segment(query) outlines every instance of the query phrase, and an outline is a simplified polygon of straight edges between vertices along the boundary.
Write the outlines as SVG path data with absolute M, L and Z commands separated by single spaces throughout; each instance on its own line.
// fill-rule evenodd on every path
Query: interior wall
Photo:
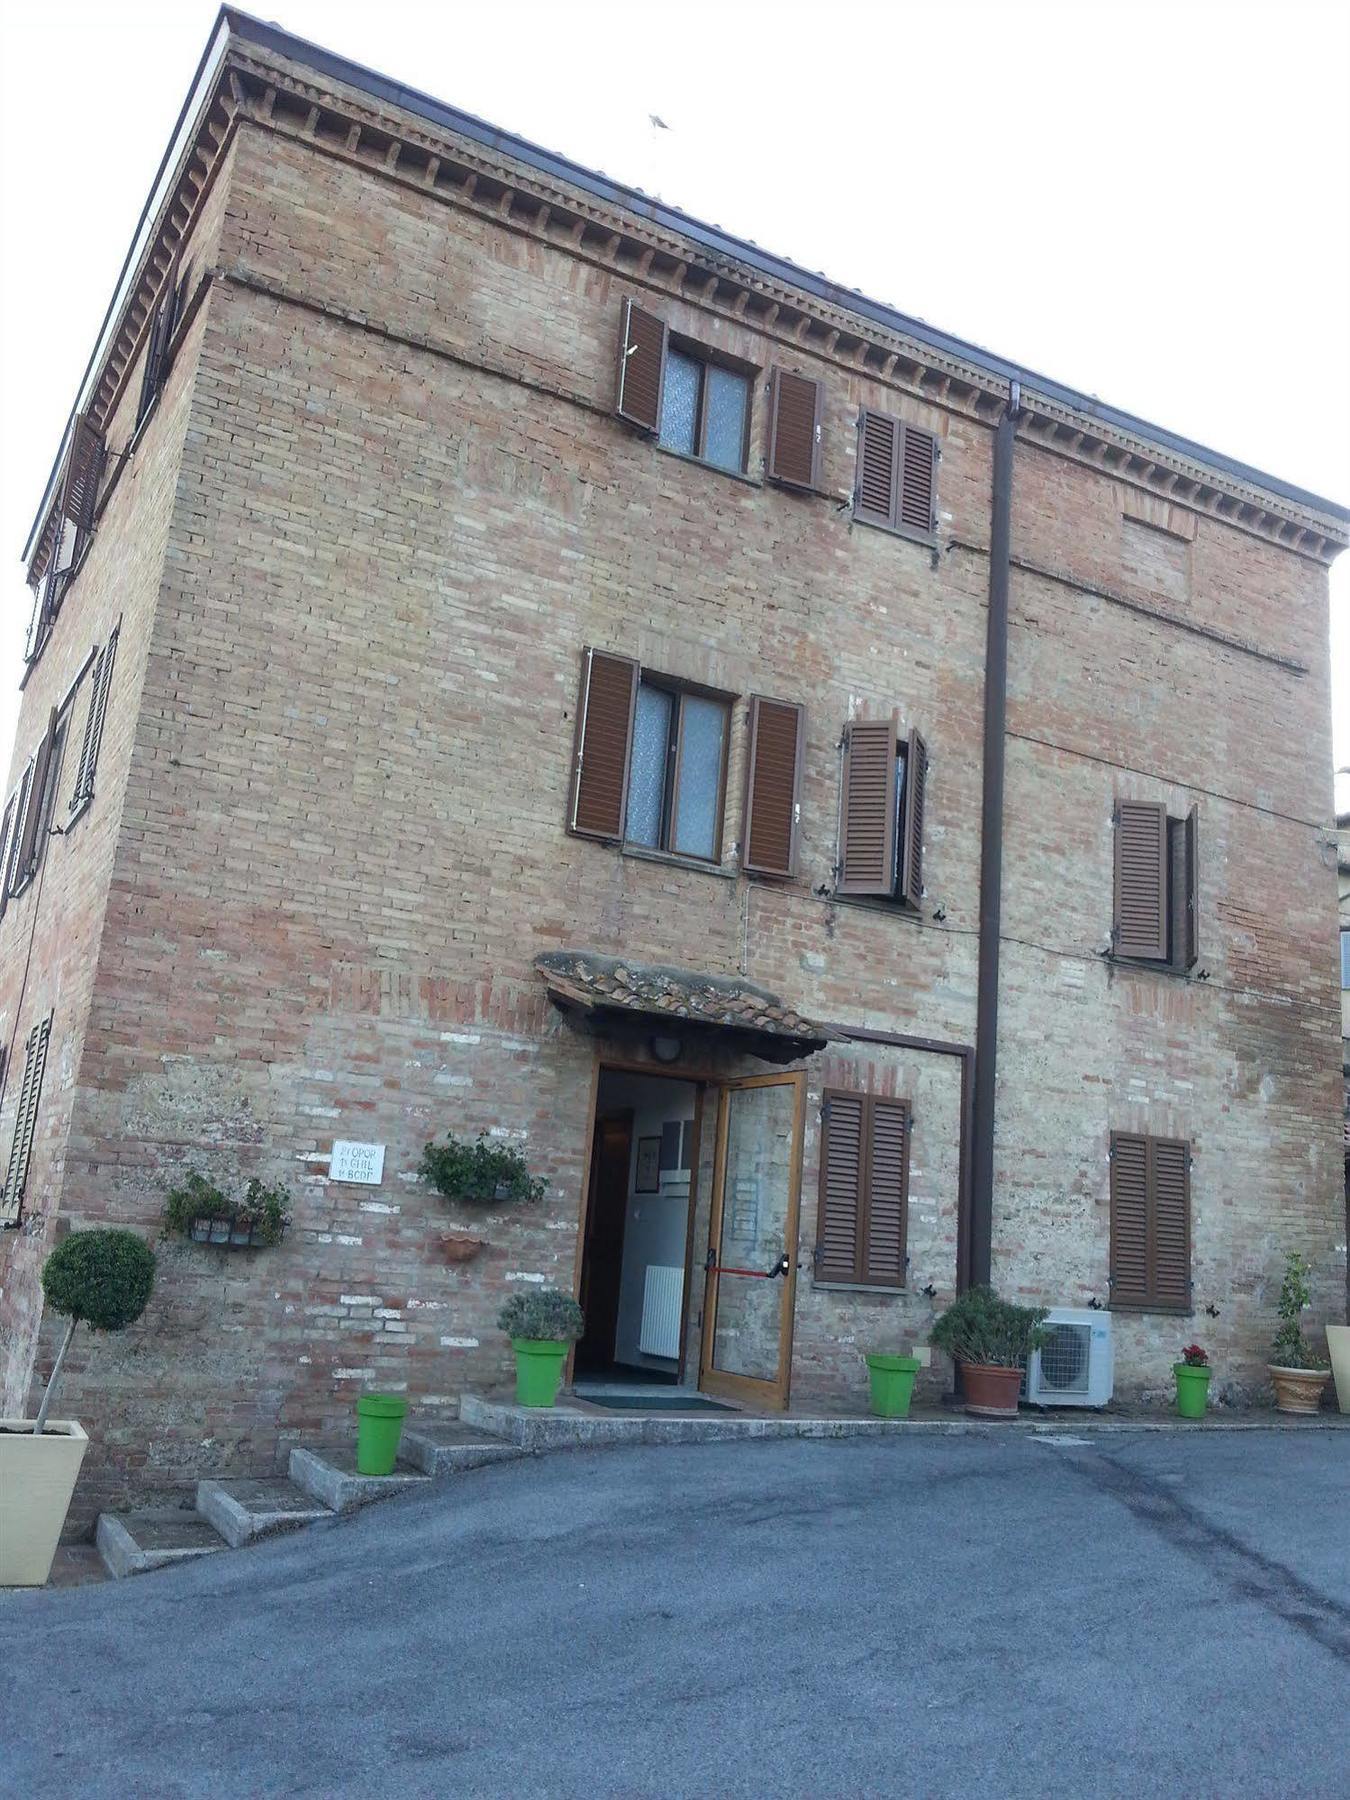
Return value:
M 679 1359 L 649 1356 L 638 1349 L 647 1269 L 651 1265 L 685 1268 L 689 1199 L 687 1187 L 677 1192 L 637 1192 L 637 1166 L 642 1138 L 660 1137 L 663 1123 L 694 1120 L 697 1084 L 687 1080 L 608 1072 L 602 1076 L 598 1105 L 601 1112 L 626 1109 L 633 1111 L 633 1136 L 630 1160 L 619 1312 L 615 1346 L 615 1361 L 675 1374 Z

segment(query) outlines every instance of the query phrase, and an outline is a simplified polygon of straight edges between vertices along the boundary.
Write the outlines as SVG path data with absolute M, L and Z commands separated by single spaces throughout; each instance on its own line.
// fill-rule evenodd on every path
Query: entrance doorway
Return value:
M 576 1347 L 574 1373 L 578 1385 L 609 1382 L 674 1385 L 682 1372 L 694 1172 L 697 1166 L 698 1084 L 687 1079 L 603 1069 L 599 1078 L 582 1254 L 580 1296 L 586 1331 Z

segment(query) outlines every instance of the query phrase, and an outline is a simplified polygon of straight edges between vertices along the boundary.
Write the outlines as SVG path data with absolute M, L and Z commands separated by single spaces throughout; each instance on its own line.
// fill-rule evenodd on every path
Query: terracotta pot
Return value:
M 1293 1369 L 1267 1365 L 1276 1393 L 1276 1409 L 1284 1413 L 1305 1415 L 1316 1414 L 1319 1410 L 1322 1393 L 1330 1376 L 1330 1369 Z
M 1021 1368 L 961 1363 L 961 1373 L 965 1412 L 977 1416 L 995 1418 L 1016 1418 L 1018 1411 L 1019 1394 L 1023 1375 Z

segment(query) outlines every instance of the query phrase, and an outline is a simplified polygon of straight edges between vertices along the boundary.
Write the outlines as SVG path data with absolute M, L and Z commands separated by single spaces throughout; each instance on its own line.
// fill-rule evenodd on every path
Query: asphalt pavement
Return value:
M 806 1440 L 566 1453 L 499 1465 L 301 1534 L 137 1579 L 60 1592 L 0 1594 L 0 1796 L 36 1797 L 622 1795 L 1325 1796 L 1350 1794 L 1350 1432 L 1111 1433 L 1076 1442 L 1071 1427 L 1041 1439 L 1007 1433 L 820 1442 Z

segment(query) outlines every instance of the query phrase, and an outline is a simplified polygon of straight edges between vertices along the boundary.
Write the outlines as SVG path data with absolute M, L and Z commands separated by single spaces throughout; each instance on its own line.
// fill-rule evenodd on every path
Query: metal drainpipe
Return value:
M 1008 648 L 1008 610 L 1013 459 L 1020 394 L 1019 383 L 1012 382 L 1004 412 L 996 429 L 994 447 L 985 682 L 977 1010 L 972 1129 L 972 1165 L 968 1281 L 974 1286 L 991 1280 L 995 1101 L 999 992 Z

